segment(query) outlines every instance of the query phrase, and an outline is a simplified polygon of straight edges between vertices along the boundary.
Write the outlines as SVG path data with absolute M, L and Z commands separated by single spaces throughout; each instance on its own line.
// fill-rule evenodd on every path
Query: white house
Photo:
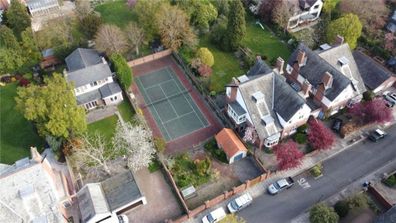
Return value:
M 252 126 L 255 128 L 260 146 L 272 147 L 278 143 L 280 139 L 294 133 L 298 127 L 306 123 L 310 115 L 311 110 L 302 97 L 287 83 L 282 75 L 284 61 L 280 58 L 278 58 L 276 69 L 272 70 L 258 57 L 256 63 L 247 74 L 233 80 L 233 83 L 226 86 L 227 110 L 227 114 L 234 123 L 237 130 L 242 131 L 248 126 Z
M 86 110 L 90 110 L 102 105 L 111 105 L 120 103 L 123 100 L 122 91 L 118 84 L 113 79 L 112 74 L 105 58 L 99 56 L 96 50 L 90 49 L 79 48 L 74 51 L 65 59 L 67 67 L 67 71 L 64 72 L 65 78 L 70 82 L 74 84 L 74 92 L 76 96 L 78 105 L 83 106 Z
M 320 15 L 323 5 L 323 4 L 322 0 L 287 0 L 290 5 L 294 10 L 292 10 L 293 14 L 289 19 L 287 28 L 291 31 L 299 26 L 304 25 L 306 25 L 318 19 Z

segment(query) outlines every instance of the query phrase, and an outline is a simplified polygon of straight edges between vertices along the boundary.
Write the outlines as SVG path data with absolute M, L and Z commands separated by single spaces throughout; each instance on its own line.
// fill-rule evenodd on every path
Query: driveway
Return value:
M 387 130 L 389 134 L 388 137 L 376 143 L 365 140 L 355 145 L 349 149 L 337 155 L 323 163 L 324 171 L 324 176 L 317 180 L 313 180 L 308 178 L 301 180 L 301 176 L 296 178 L 297 183 L 294 187 L 275 196 L 271 196 L 264 194 L 256 198 L 250 207 L 241 211 L 240 215 L 250 223 L 261 223 L 265 218 L 267 223 L 285 223 L 307 210 L 310 206 L 327 198 L 339 192 L 352 183 L 381 168 L 388 165 L 390 169 L 396 167 L 396 150 L 394 144 L 394 140 L 396 136 L 396 125 Z
M 237 161 L 230 165 L 231 166 L 233 170 L 235 175 L 238 177 L 241 182 L 245 182 L 246 180 L 250 180 L 255 178 L 261 175 L 263 173 L 262 172 L 259 166 L 258 167 L 252 156 L 249 156 L 245 158 Z
M 172 219 L 181 215 L 182 215 L 182 210 L 180 205 L 178 201 L 171 190 L 171 187 L 167 183 L 161 171 L 159 170 L 151 174 L 146 167 L 144 169 L 134 173 L 135 179 L 137 182 L 141 191 L 146 198 L 147 204 L 136 208 L 132 210 L 125 213 L 129 217 L 129 222 L 134 223 L 153 223 L 164 222 L 165 219 Z

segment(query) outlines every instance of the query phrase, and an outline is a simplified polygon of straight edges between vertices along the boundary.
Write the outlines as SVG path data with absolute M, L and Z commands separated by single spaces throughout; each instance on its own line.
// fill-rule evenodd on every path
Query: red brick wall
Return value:
M 162 58 L 171 54 L 172 54 L 172 50 L 168 49 L 169 50 L 166 50 L 156 53 L 140 58 L 127 62 L 130 67 L 138 65 L 152 61 L 158 59 Z

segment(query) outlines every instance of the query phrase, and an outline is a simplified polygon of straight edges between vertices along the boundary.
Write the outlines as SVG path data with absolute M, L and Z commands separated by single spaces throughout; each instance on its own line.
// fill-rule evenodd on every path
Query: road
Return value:
M 307 181 L 301 185 L 297 183 L 291 188 L 275 196 L 271 196 L 267 194 L 257 197 L 250 206 L 239 213 L 248 223 L 285 223 L 307 210 L 310 206 L 331 196 L 339 192 L 352 183 L 360 179 L 391 162 L 396 165 L 396 125 L 387 130 L 389 135 L 382 140 L 376 143 L 366 140 L 364 140 L 345 151 L 331 158 L 323 163 L 324 171 L 324 176 L 316 180 L 307 176 L 303 178 Z M 296 180 L 302 179 L 300 175 Z

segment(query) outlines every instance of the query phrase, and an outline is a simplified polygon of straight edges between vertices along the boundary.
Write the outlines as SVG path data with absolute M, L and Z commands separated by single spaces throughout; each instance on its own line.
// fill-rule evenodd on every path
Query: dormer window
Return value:
M 274 120 L 272 116 L 268 114 L 269 115 L 265 115 L 261 117 L 261 119 L 265 125 L 266 126 L 271 124 L 274 123 Z
M 349 61 L 344 55 L 343 57 L 342 57 L 338 59 L 338 63 L 342 66 L 348 65 Z
M 264 94 L 260 91 L 258 91 L 254 93 L 253 92 L 252 97 L 255 102 L 255 103 L 259 103 L 264 101 Z

